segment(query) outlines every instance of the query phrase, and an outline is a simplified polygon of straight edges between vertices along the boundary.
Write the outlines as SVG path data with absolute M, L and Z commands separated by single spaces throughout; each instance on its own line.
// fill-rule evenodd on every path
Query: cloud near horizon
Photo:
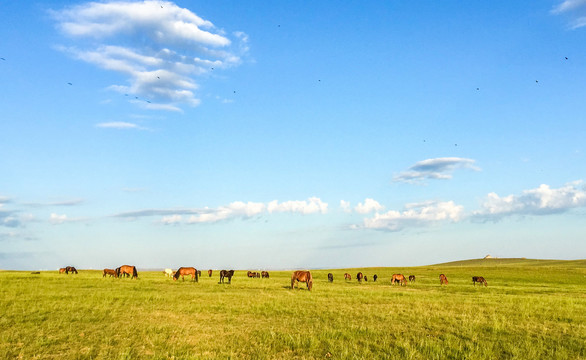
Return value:
M 198 89 L 197 78 L 209 73 L 215 69 L 223 69 L 239 65 L 242 57 L 248 50 L 248 36 L 240 31 L 232 33 L 237 43 L 236 47 L 222 30 L 215 27 L 213 23 L 198 16 L 189 10 L 167 1 L 109 1 L 107 2 L 90 2 L 51 12 L 62 33 L 74 40 L 76 46 L 57 46 L 58 49 L 74 57 L 103 69 L 124 74 L 127 85 L 113 84 L 108 88 L 128 96 L 129 100 L 147 109 L 181 111 L 181 105 L 197 106 L 201 101 L 194 92 Z
M 586 207 L 586 193 L 582 181 L 576 181 L 556 189 L 552 189 L 549 185 L 543 184 L 537 188 L 523 191 L 521 195 L 510 195 L 502 197 L 495 193 L 489 193 L 484 201 L 481 205 L 481 209 L 474 212 L 472 217 L 474 220 L 487 221 L 496 221 L 508 216 L 521 215 L 545 215 L 562 213 L 574 208 Z
M 407 170 L 400 173 L 393 178 L 393 182 L 397 182 L 416 183 L 421 182 L 426 179 L 441 179 L 443 180 L 452 178 L 452 172 L 456 169 L 468 169 L 476 171 L 480 171 L 480 168 L 474 165 L 475 160 L 471 159 L 454 157 L 444 157 L 442 158 L 435 158 L 423 160 L 416 163 Z

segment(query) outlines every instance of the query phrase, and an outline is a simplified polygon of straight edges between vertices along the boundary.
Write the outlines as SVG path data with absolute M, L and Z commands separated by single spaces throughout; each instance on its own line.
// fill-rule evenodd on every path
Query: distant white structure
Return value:
M 483 258 L 486 259 L 491 259 L 494 258 L 490 255 L 487 255 Z

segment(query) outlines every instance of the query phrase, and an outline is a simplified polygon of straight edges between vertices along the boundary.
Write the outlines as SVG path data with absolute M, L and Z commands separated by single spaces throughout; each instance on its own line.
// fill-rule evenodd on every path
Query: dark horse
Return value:
M 399 284 L 402 286 L 406 286 L 406 280 L 403 274 L 393 274 L 392 276 L 391 283 L 394 284 L 398 283 Z
M 415 282 L 415 275 L 410 275 L 409 278 L 409 282 Z
M 440 280 L 440 284 L 443 285 L 445 284 L 446 285 L 448 284 L 448 280 L 446 276 L 444 274 L 440 274 L 439 276 Z
M 262 271 L 261 274 L 262 278 L 269 278 L 269 273 L 266 271 Z
M 373 276 L 373 280 L 375 283 L 378 277 L 376 274 Z
M 234 274 L 234 270 L 221 270 L 220 273 L 220 282 L 218 283 L 224 283 L 224 279 L 227 278 L 228 278 L 228 283 L 231 284 L 231 278 L 232 278 Z
M 247 274 L 248 277 L 251 278 L 260 278 L 260 274 L 257 272 L 248 271 Z
M 116 270 L 112 269 L 104 269 L 103 272 L 103 277 L 107 277 L 105 276 L 108 275 L 111 277 L 114 276 L 116 279 L 118 276 Z
M 351 275 L 349 273 L 345 273 L 344 276 L 345 280 L 351 280 Z
M 479 276 L 473 276 L 472 279 L 474 286 L 477 282 L 481 284 L 482 285 L 483 283 L 486 287 L 487 286 L 487 282 L 486 281 L 483 277 Z
M 356 279 L 359 281 L 357 282 L 361 282 L 362 281 L 364 277 L 362 272 L 358 272 L 356 276 Z
M 313 279 L 311 274 L 310 271 L 296 271 L 292 273 L 291 280 L 291 289 L 293 289 L 295 284 L 297 284 L 297 288 L 299 288 L 299 282 L 305 282 L 309 291 L 311 291 L 313 282 Z
M 135 278 L 138 279 L 138 276 L 137 271 L 135 266 L 125 265 L 123 265 L 116 269 L 117 277 L 128 276 L 126 277 L 131 276 L 131 278 Z
M 173 276 L 173 280 L 177 281 L 176 280 L 181 276 L 183 281 L 184 281 L 184 276 L 189 275 L 187 276 L 191 275 L 191 279 L 196 282 L 198 282 L 198 271 L 193 267 L 180 267 L 175 273 Z
M 328 280 L 329 282 L 333 282 L 334 278 L 333 279 L 333 275 L 332 273 L 328 273 Z
M 69 272 L 73 273 L 78 274 L 78 272 L 75 267 L 71 266 L 67 266 L 65 269 L 65 273 L 68 274 Z
M 209 277 L 211 277 L 213 272 L 211 269 L 207 271 L 209 272 L 208 273 Z

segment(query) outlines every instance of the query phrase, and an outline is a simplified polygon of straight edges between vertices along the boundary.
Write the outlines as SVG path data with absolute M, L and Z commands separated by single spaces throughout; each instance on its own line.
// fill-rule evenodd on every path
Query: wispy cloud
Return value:
M 72 223 L 76 222 L 85 221 L 88 219 L 84 218 L 71 218 L 67 215 L 65 214 L 61 214 L 51 213 L 49 219 L 49 223 L 53 225 L 58 225 L 66 223 Z
M 62 33 L 75 40 L 76 46 L 61 46 L 57 48 L 78 59 L 95 65 L 103 69 L 123 74 L 130 85 L 113 84 L 110 89 L 129 96 L 136 103 L 147 109 L 169 110 L 180 111 L 182 105 L 197 106 L 200 102 L 195 92 L 198 88 L 197 78 L 211 72 L 239 65 L 242 57 L 248 50 L 248 36 L 242 32 L 236 32 L 232 35 L 236 45 L 228 37 L 223 30 L 216 28 L 212 22 L 203 19 L 188 9 L 182 8 L 171 2 L 161 1 L 110 1 L 106 2 L 91 2 L 52 12 Z
M 457 169 L 470 169 L 478 172 L 481 169 L 474 165 L 475 160 L 471 159 L 454 157 L 444 157 L 442 158 L 435 158 L 423 160 L 418 162 L 412 166 L 406 171 L 400 173 L 393 178 L 393 182 L 400 182 L 415 183 L 420 182 L 426 179 L 452 179 L 452 172 Z
M 106 122 L 102 123 L 99 123 L 95 125 L 96 127 L 101 128 L 117 129 L 126 130 L 130 129 L 141 130 L 148 130 L 148 128 L 143 127 L 133 123 L 125 122 Z
M 52 202 L 40 203 L 42 202 L 28 203 L 23 203 L 23 205 L 33 207 L 59 207 L 63 206 L 65 207 L 82 205 L 86 201 L 83 199 L 69 199 L 71 200 L 67 200 Z
M 502 197 L 495 193 L 489 193 L 479 209 L 473 213 L 473 219 L 484 221 L 489 220 L 496 221 L 508 216 L 521 215 L 546 215 L 566 212 L 571 209 L 581 207 L 586 207 L 586 193 L 582 181 L 576 181 L 556 189 L 544 184 L 541 185 L 537 188 L 523 191 L 521 195 L 510 195 Z
M 565 0 L 560 3 L 552 9 L 551 13 L 558 15 L 565 15 L 569 16 L 570 20 L 570 28 L 575 29 L 586 26 L 586 0 Z
M 406 204 L 404 211 L 398 211 L 392 210 L 385 213 L 376 213 L 372 218 L 365 218 L 363 224 L 352 226 L 356 229 L 370 229 L 394 232 L 401 231 L 407 228 L 416 227 L 426 227 L 441 222 L 457 222 L 463 219 L 463 206 L 457 205 L 451 200 L 446 202 L 429 202 L 413 204 Z
M 379 202 L 373 199 L 369 198 L 368 198 L 366 199 L 365 199 L 364 203 L 360 203 L 356 206 L 354 210 L 358 213 L 361 214 L 366 214 L 374 211 L 379 212 L 377 211 L 381 211 L 385 208 Z

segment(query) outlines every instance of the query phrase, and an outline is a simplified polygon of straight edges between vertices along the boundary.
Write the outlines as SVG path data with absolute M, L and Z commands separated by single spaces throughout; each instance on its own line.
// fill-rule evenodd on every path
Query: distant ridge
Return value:
M 484 257 L 486 258 L 476 259 L 462 260 L 436 264 L 430 265 L 431 266 L 477 266 L 481 267 L 492 266 L 553 266 L 576 267 L 586 267 L 586 259 L 576 260 L 549 260 L 537 259 L 515 258 L 506 258 Z

